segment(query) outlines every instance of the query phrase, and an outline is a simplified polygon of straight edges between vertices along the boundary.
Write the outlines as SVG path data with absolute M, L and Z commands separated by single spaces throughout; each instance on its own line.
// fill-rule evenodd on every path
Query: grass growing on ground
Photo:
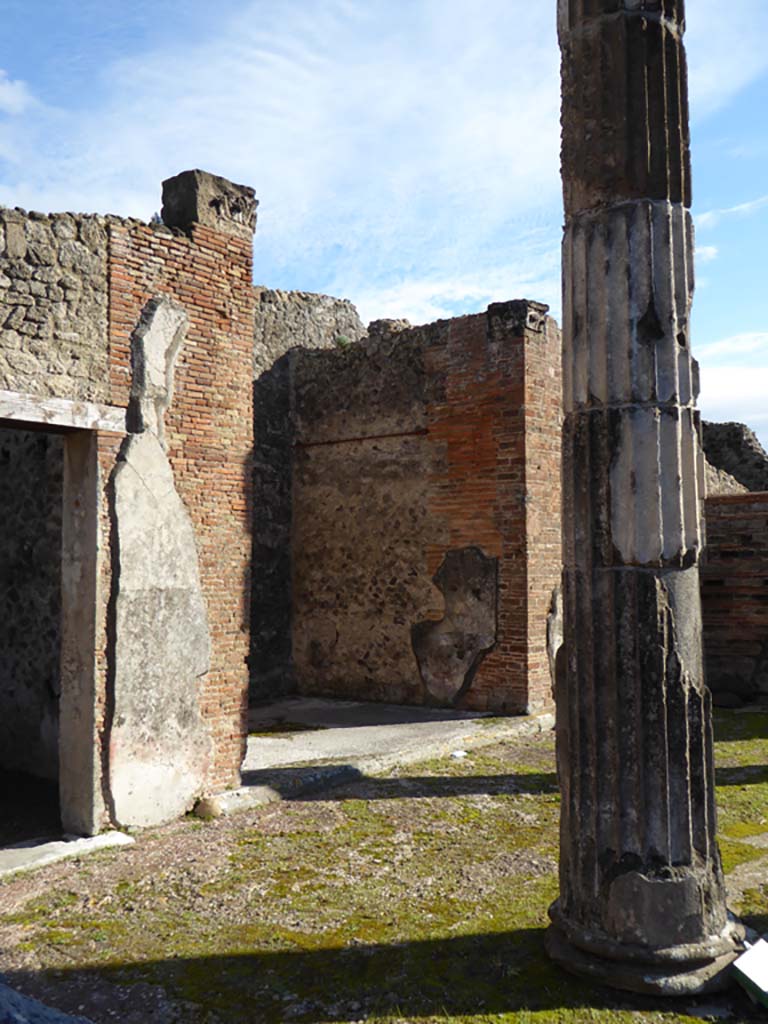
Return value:
M 275 804 L 204 826 L 184 820 L 140 838 L 136 847 L 88 861 L 86 878 L 76 864 L 60 865 L 0 887 L 1 971 L 50 1001 L 91 1016 L 94 1021 L 145 1020 L 203 1024 L 364 1021 L 370 1024 L 536 1022 L 619 1024 L 693 1021 L 697 1000 L 663 1002 L 612 993 L 563 975 L 546 957 L 542 946 L 548 906 L 557 894 L 558 799 L 551 734 L 485 748 L 461 760 L 447 758 L 412 766 L 388 778 L 367 779 L 318 798 Z M 740 871 L 768 855 L 756 838 L 768 832 L 768 715 L 717 714 L 719 806 L 724 864 Z M 761 879 L 741 890 L 739 910 L 765 931 L 768 890 Z M 737 1022 L 751 1019 L 749 1004 L 737 995 L 718 999 L 715 1008 L 734 1011 Z

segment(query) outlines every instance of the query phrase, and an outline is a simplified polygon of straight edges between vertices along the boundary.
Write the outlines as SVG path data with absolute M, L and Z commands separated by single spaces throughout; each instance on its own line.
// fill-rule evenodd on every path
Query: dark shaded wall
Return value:
M 703 627 L 707 682 L 713 692 L 715 702 L 724 706 L 735 706 L 758 699 L 768 700 L 768 492 L 709 497 L 706 501 L 707 548 L 702 570 Z
M 0 429 L 0 638 L 0 766 L 52 779 L 58 778 L 58 708 L 60 689 L 61 595 L 63 444 L 60 435 L 12 429 Z
M 311 293 L 276 291 L 256 287 L 255 298 L 253 365 L 254 448 L 253 469 L 253 559 L 251 606 L 250 697 L 254 701 L 276 697 L 295 690 L 291 658 L 291 551 L 293 423 L 290 394 L 291 350 L 300 345 L 308 349 L 327 349 L 350 344 L 365 333 L 355 307 L 348 301 Z

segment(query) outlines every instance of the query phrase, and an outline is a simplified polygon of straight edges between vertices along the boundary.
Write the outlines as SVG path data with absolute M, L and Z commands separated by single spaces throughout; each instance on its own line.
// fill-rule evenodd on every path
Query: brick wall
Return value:
M 478 547 L 485 556 L 499 560 L 496 644 L 482 660 L 460 704 L 468 708 L 521 712 L 550 704 L 545 612 L 560 575 L 559 484 L 560 366 L 559 331 L 535 303 L 493 304 L 488 312 L 374 338 L 350 350 L 298 359 L 294 371 L 297 444 L 294 468 L 293 652 L 298 685 L 303 692 L 414 703 L 426 700 L 410 632 L 416 622 L 443 618 L 444 600 L 432 580 L 449 552 Z
M 203 685 L 202 709 L 214 739 L 213 789 L 236 783 L 243 750 L 248 676 L 250 555 L 250 473 L 252 438 L 251 368 L 253 336 L 252 250 L 250 241 L 197 225 L 187 235 L 137 223 L 112 224 L 110 228 L 109 267 L 109 337 L 111 402 L 127 406 L 131 383 L 130 339 L 145 303 L 154 296 L 166 296 L 182 304 L 190 317 L 189 329 L 176 364 L 173 402 L 166 416 L 166 443 L 177 489 L 192 520 L 198 545 L 201 580 L 207 604 L 212 645 L 211 670 Z M 114 453 L 107 445 L 105 480 Z
M 527 575 L 527 705 L 532 709 L 550 706 L 552 699 L 550 671 L 547 650 L 546 623 L 554 588 L 560 584 L 562 539 L 561 522 L 561 437 L 562 413 L 561 333 L 554 320 L 547 318 L 538 330 L 526 332 L 524 349 L 525 369 L 525 456 Z
M 735 703 L 761 695 L 768 695 L 768 530 L 768 492 L 753 493 L 706 498 L 707 549 L 702 568 L 702 593 L 704 644 L 707 680 L 718 702 Z

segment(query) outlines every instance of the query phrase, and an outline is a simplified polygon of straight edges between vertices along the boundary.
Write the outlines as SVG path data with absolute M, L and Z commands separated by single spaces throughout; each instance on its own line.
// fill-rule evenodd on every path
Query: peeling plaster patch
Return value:
M 563 600 L 562 583 L 553 589 L 546 622 L 547 644 L 547 651 L 552 691 L 554 697 L 557 690 L 558 671 L 562 670 L 558 666 L 564 639 Z
M 445 613 L 442 621 L 423 621 L 412 626 L 412 643 L 425 689 L 427 702 L 434 704 L 455 704 L 470 687 L 475 673 L 487 651 L 495 645 L 497 624 L 497 585 L 498 559 L 485 556 L 479 548 L 469 547 L 448 552 L 433 581 L 445 597 Z
M 129 412 L 129 429 L 136 433 L 148 430 L 155 434 L 164 446 L 164 414 L 172 402 L 175 362 L 187 333 L 189 318 L 184 308 L 166 298 L 153 298 L 146 304 L 132 339 L 133 379 Z
M 114 476 L 115 511 L 119 544 L 116 614 L 114 712 L 110 743 L 110 783 L 116 825 L 146 826 L 170 819 L 189 809 L 203 790 L 211 749 L 210 738 L 198 706 L 198 680 L 210 669 L 210 644 L 206 609 L 200 585 L 195 539 L 191 521 L 175 489 L 172 472 L 158 438 L 148 432 L 130 437 Z

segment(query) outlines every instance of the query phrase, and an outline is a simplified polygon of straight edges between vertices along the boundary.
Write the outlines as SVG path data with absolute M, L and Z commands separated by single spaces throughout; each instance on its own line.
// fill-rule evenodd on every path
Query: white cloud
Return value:
M 480 312 L 493 302 L 519 298 L 526 298 L 549 303 L 551 316 L 560 317 L 560 271 L 558 254 L 555 250 L 548 253 L 543 251 L 533 260 L 527 263 L 512 263 L 480 271 L 467 271 L 454 277 L 442 276 L 404 280 L 393 285 L 379 288 L 362 287 L 351 295 L 357 306 L 364 324 L 373 319 L 404 317 L 416 325 L 457 315 L 458 311 Z
M 34 102 L 32 95 L 24 81 L 10 79 L 6 71 L 0 68 L 0 113 L 12 116 L 17 116 L 25 112 Z
M 716 259 L 719 251 L 717 246 L 713 245 L 697 245 L 695 251 L 696 260 L 701 264 L 710 263 Z
M 528 233 L 545 223 L 551 251 L 558 249 L 560 216 L 558 55 L 554 32 L 554 4 L 531 6 L 528 0 L 420 0 L 393 6 L 390 0 L 250 0 L 236 17 L 218 21 L 216 34 L 194 45 L 163 44 L 154 51 L 130 54 L 101 73 L 107 89 L 86 112 L 42 110 L 7 143 L 18 151 L 18 173 L 0 184 L 0 201 L 40 209 L 92 209 L 149 217 L 159 206 L 159 181 L 186 167 L 202 167 L 255 186 L 261 201 L 256 250 L 257 273 L 264 282 L 328 289 L 390 292 L 404 278 L 427 291 L 439 280 L 471 292 L 482 273 L 527 255 Z
M 747 217 L 768 206 L 768 195 L 764 195 L 731 207 L 709 210 L 696 215 L 695 220 L 697 229 L 705 229 L 714 227 L 724 218 L 735 216 L 742 217 Z
M 768 358 L 768 332 L 747 332 L 730 336 L 715 342 L 699 347 L 697 353 L 703 362 L 712 363 L 722 356 L 733 356 L 739 354 L 765 354 Z

